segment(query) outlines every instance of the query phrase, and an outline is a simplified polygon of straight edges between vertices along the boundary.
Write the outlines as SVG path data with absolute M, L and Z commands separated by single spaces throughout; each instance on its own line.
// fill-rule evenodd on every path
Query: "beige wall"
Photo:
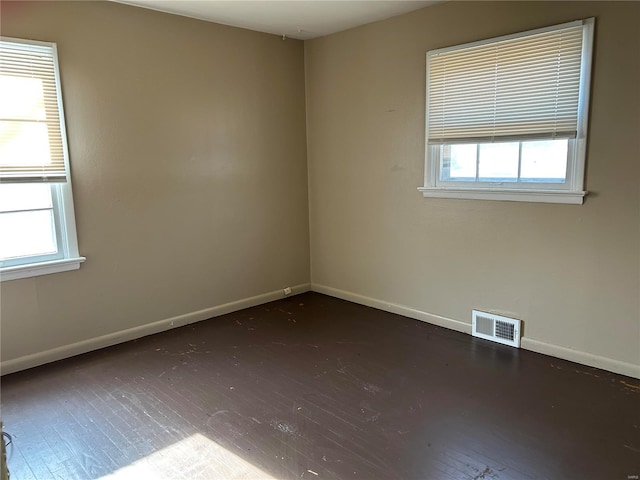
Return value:
M 76 271 L 6 282 L 1 284 L 2 360 L 6 361 L 202 309 L 309 282 L 309 258 L 303 43 L 273 36 L 112 3 L 74 2 L 12 3 L 2 1 L 0 29 L 3 35 L 57 42 L 62 77 L 80 252 L 88 260 Z
M 305 43 L 312 283 L 470 323 L 471 308 L 503 312 L 524 320 L 524 338 L 581 352 L 581 359 L 609 359 L 630 365 L 633 372 L 640 363 L 640 55 L 640 3 L 552 2 L 451 2 Z M 422 185 L 424 149 L 425 53 L 429 50 L 592 16 L 597 18 L 586 188 L 591 192 L 583 206 L 423 198 L 415 188 Z

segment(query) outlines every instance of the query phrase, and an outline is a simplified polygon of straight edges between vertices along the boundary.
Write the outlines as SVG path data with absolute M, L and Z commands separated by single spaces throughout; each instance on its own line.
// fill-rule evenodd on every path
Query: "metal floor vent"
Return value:
M 503 344 L 520 348 L 520 320 L 510 318 L 494 314 L 472 310 L 472 335 Z

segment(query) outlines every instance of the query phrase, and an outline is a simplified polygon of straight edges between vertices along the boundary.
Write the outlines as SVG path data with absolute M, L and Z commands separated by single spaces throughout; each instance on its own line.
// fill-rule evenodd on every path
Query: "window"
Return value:
M 582 204 L 584 195 L 584 174 L 590 70 L 594 20 L 588 19 L 526 32 L 427 52 L 427 85 L 425 186 L 419 188 L 425 197 L 438 197 Z
M 75 269 L 85 259 L 78 254 L 66 139 L 56 49 L 56 44 L 6 38 L 0 39 L 0 280 L 9 280 Z

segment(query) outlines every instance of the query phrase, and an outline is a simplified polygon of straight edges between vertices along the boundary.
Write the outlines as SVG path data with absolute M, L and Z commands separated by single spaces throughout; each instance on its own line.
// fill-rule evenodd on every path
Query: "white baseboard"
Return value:
M 312 291 L 397 314 L 461 332 L 471 334 L 471 324 L 429 313 L 402 305 L 391 303 L 350 292 L 322 285 L 311 283 L 311 291 Z M 586 352 L 576 350 L 524 337 L 521 340 L 521 348 L 589 366 L 640 379 L 640 365 L 623 362 L 606 357 L 594 355 Z
M 78 342 L 37 353 L 23 356 L 0 363 L 0 371 L 2 375 L 8 374 L 99 349 L 164 331 L 211 318 L 280 299 L 285 297 L 283 290 L 274 291 L 177 316 L 102 336 Z M 292 295 L 306 292 L 310 290 L 310 284 L 303 284 L 292 287 Z
M 589 366 L 594 367 L 635 378 L 640 379 L 640 365 L 633 364 L 616 360 L 606 357 L 596 355 L 556 345 L 543 342 L 525 337 L 521 338 L 521 347 L 525 349 L 539 353 L 556 357 Z
M 415 309 L 406 306 L 383 301 L 354 293 L 317 284 L 311 284 L 311 290 L 313 291 L 382 310 L 422 321 L 439 326 L 469 334 L 471 334 L 471 324 L 433 314 Z

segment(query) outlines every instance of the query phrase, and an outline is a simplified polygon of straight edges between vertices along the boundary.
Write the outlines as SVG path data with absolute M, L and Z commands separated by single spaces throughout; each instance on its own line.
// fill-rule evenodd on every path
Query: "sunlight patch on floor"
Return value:
M 258 480 L 278 480 L 222 447 L 218 444 L 202 435 L 197 433 L 165 448 L 153 453 L 98 480 L 149 480 L 201 479 Z

